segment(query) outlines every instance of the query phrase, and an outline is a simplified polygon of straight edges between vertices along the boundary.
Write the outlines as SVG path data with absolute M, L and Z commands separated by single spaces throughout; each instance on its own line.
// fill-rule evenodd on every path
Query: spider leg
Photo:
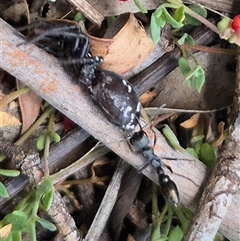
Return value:
M 80 56 L 78 57 L 83 58 L 89 51 L 89 41 L 88 37 L 80 32 L 81 30 L 79 27 L 75 26 L 66 26 L 62 27 L 59 27 L 47 30 L 38 35 L 31 38 L 26 42 L 29 43 L 33 43 L 37 44 L 38 42 L 43 41 L 49 38 L 60 37 L 64 38 L 68 37 L 73 39 L 74 40 L 75 38 L 75 43 L 72 52 L 76 51 L 79 47 L 79 46 L 83 41 L 83 45 L 81 47 Z M 75 31 L 73 30 L 79 31 L 75 33 L 70 31 L 70 30 Z M 65 39 L 61 40 L 64 41 L 64 40 Z

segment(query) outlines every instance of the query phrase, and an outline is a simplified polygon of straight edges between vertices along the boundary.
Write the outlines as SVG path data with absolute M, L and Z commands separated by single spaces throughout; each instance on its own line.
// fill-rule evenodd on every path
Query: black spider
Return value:
M 78 84 L 84 84 L 89 89 L 91 97 L 102 112 L 109 120 L 111 122 L 122 128 L 126 133 L 133 132 L 140 114 L 140 105 L 137 94 L 131 84 L 126 79 L 114 72 L 98 69 L 98 67 L 103 61 L 102 57 L 92 55 L 89 49 L 89 40 L 87 36 L 83 34 L 80 27 L 74 22 L 63 20 L 56 20 L 48 21 L 42 20 L 35 24 L 27 37 L 27 41 L 35 44 L 60 60 L 63 66 L 66 70 L 71 72 Z

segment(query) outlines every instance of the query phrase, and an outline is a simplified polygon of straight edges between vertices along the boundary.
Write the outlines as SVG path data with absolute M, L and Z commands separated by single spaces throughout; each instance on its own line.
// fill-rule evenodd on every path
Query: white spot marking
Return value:
M 130 121 L 126 126 L 126 130 L 132 129 L 132 131 L 135 127 L 135 125 L 133 125 Z
M 140 112 L 141 106 L 140 102 L 138 102 L 136 110 L 136 112 Z
M 133 112 L 131 115 L 131 121 L 133 122 L 135 118 L 135 114 Z
M 124 79 L 122 79 L 122 83 L 128 88 L 128 92 L 131 93 L 132 89 L 131 85 L 129 85 L 127 81 Z
M 128 106 L 127 107 L 124 111 L 123 116 L 127 118 L 129 115 L 128 113 L 132 111 L 132 107 Z
M 122 83 L 126 86 L 128 85 L 126 80 L 124 79 L 122 79 Z

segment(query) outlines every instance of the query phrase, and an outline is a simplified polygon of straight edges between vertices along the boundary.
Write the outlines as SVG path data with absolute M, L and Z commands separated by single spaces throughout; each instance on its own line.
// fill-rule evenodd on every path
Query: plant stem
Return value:
M 96 183 L 97 184 L 103 183 L 111 180 L 111 176 L 109 175 L 105 175 L 107 176 L 97 177 L 92 178 L 94 177 L 84 179 L 66 180 L 61 183 L 62 186 L 69 185 L 78 185 L 90 183 L 92 184 Z
M 211 47 L 199 45 L 193 44 L 195 45 L 187 44 L 189 43 L 185 43 L 180 47 L 184 47 L 184 48 L 196 50 L 209 53 L 217 54 L 232 55 L 236 56 L 237 54 L 237 50 L 235 49 L 227 49 Z
M 60 181 L 67 178 L 68 176 L 77 171 L 84 166 L 85 166 L 90 163 L 97 158 L 107 153 L 108 152 L 108 148 L 104 146 L 98 146 L 98 144 L 96 144 L 93 148 L 89 150 L 86 154 L 79 159 L 77 161 L 58 172 L 50 176 L 50 180 L 55 184 Z
M 48 164 L 49 154 L 50 144 L 51 142 L 50 137 L 47 133 L 45 136 L 45 140 L 44 155 L 43 157 L 44 161 L 44 176 L 45 178 L 49 176 L 49 171 Z
M 15 142 L 15 145 L 19 146 L 23 144 L 23 142 L 27 140 L 29 137 L 36 129 L 49 115 L 54 109 L 54 107 L 50 106 L 44 111 L 44 112 L 38 119 L 38 120 L 34 122 L 32 126 Z
M 172 214 L 173 216 L 172 208 L 170 204 L 168 204 L 168 210 L 167 221 L 166 226 L 164 232 L 164 236 L 168 236 L 171 226 L 172 220 Z
M 27 93 L 30 90 L 29 87 L 26 87 L 22 88 L 7 95 L 1 100 L 0 101 L 0 110 L 2 110 L 4 106 L 5 106 L 9 103 L 23 94 Z
M 219 35 L 220 33 L 217 27 L 209 21 L 189 8 L 187 6 L 183 5 L 184 7 L 185 12 L 199 21 L 205 25 L 213 31 Z
M 30 226 L 29 224 L 29 240 L 33 241 L 37 241 L 36 238 L 36 222 L 33 217 L 30 218 L 31 224 Z
M 185 233 L 188 227 L 190 222 L 189 221 L 185 216 L 182 210 L 183 209 L 178 208 L 174 208 L 176 209 L 174 210 L 181 224 L 181 228 L 183 232 L 184 233 Z
M 213 31 L 219 35 L 220 33 L 217 27 L 209 21 L 203 17 L 199 14 L 195 12 L 188 7 L 183 4 L 182 1 L 172 0 L 168 0 L 168 3 L 169 1 L 171 5 L 175 5 L 174 9 L 175 8 L 178 8 L 183 6 L 184 8 L 185 13 L 186 13 L 193 17 L 205 25 Z
M 197 59 L 193 53 L 191 52 L 192 51 L 186 50 L 189 55 L 190 55 L 194 62 L 196 66 L 200 64 L 199 63 Z
M 54 131 L 54 121 L 55 113 L 55 109 L 54 109 L 50 112 L 49 117 L 49 121 L 48 125 L 47 134 L 45 135 L 45 139 L 44 156 L 44 176 L 47 177 L 49 176 L 48 159 L 49 161 L 49 152 L 51 141 L 50 133 Z

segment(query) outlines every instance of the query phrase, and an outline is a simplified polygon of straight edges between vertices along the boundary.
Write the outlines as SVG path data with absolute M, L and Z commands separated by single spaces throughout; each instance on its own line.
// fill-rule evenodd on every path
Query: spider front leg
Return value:
M 28 40 L 27 43 L 33 43 L 40 47 L 44 49 L 48 52 L 56 57 L 62 57 L 69 58 L 67 57 L 76 58 L 82 58 L 86 56 L 89 52 L 89 40 L 87 36 L 83 34 L 80 27 L 74 24 L 72 26 L 66 25 L 68 26 L 60 26 L 60 27 L 56 24 L 52 24 L 51 22 L 43 21 L 36 25 L 33 29 L 31 33 L 27 36 Z M 58 24 L 62 25 L 63 23 Z

